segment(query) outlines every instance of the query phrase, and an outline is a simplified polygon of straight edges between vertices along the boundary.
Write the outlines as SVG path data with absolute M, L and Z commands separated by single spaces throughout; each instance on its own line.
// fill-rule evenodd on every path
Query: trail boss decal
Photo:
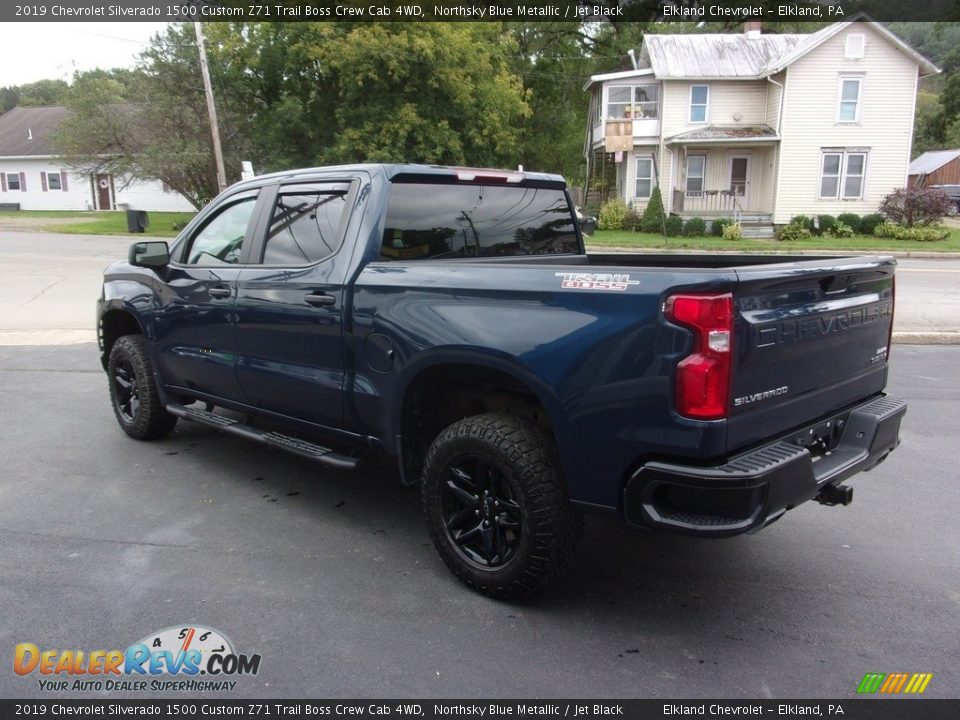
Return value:
M 630 274 L 604 274 L 582 273 L 556 273 L 555 275 L 562 278 L 561 288 L 567 289 L 618 291 L 625 291 L 631 285 L 640 285 L 639 281 L 630 280 Z

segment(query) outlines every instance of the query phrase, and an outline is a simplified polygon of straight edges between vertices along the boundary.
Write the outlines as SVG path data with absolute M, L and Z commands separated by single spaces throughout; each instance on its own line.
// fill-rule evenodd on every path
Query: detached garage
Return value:
M 927 187 L 935 185 L 960 185 L 960 149 L 925 152 L 910 163 L 908 174 L 908 187 Z

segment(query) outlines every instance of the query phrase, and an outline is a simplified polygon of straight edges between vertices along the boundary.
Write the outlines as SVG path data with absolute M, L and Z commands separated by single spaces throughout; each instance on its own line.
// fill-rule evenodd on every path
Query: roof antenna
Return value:
M 631 61 L 634 70 L 638 70 L 638 65 L 634 49 L 631 48 L 627 51 Z

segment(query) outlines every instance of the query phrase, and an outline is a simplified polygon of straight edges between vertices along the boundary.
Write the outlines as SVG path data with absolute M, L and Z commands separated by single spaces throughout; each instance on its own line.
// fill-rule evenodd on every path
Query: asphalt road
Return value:
M 4 231 L 0 237 L 0 315 L 0 345 L 33 345 L 64 344 L 94 341 L 93 318 L 93 301 L 99 295 L 103 268 L 112 261 L 126 256 L 132 238 L 70 235 Z M 932 260 L 906 258 L 899 260 L 895 330 L 926 333 L 937 332 L 960 336 L 960 259 Z
M 855 478 L 856 501 L 848 508 L 825 508 L 808 503 L 757 535 L 712 542 L 643 532 L 593 519 L 575 565 L 549 592 L 519 605 L 493 601 L 464 589 L 446 570 L 427 539 L 414 490 L 400 488 L 390 467 L 376 463 L 355 474 L 336 473 L 201 427 L 182 424 L 165 442 L 132 442 L 115 426 L 93 345 L 0 347 L 0 648 L 7 657 L 0 675 L 0 697 L 38 697 L 37 677 L 17 677 L 9 670 L 13 645 L 31 641 L 44 648 L 119 649 L 159 629 L 201 623 L 223 631 L 240 652 L 262 654 L 261 673 L 241 679 L 233 696 L 622 697 L 852 697 L 864 672 L 933 672 L 928 697 L 960 696 L 960 582 L 956 429 L 960 423 L 959 347 L 898 346 L 894 351 L 891 386 L 910 401 L 901 448 L 875 471 Z

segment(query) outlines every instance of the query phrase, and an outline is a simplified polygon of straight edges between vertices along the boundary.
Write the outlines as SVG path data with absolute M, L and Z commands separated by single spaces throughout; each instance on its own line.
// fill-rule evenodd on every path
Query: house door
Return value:
M 97 208 L 100 210 L 112 210 L 111 195 L 111 186 L 112 184 L 110 175 L 106 174 L 97 174 L 95 178 L 97 197 Z
M 734 156 L 730 158 L 729 188 L 732 193 L 739 201 L 741 208 L 747 209 L 749 201 L 749 156 Z

